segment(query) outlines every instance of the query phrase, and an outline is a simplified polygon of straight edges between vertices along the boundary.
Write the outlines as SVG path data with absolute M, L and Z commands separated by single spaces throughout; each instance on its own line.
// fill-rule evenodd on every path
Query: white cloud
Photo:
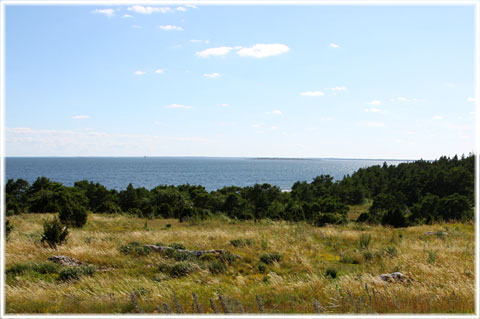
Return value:
M 185 5 L 185 7 L 196 9 L 199 8 L 195 5 L 194 5 L 189 4 Z
M 92 12 L 92 13 L 97 14 L 102 14 L 106 16 L 111 17 L 115 15 L 115 10 L 110 8 L 111 9 L 97 9 L 93 11 Z
M 470 98 L 467 98 L 467 102 L 476 102 L 476 99 L 472 97 L 468 97 Z
M 188 10 L 184 7 L 180 7 L 182 6 L 178 7 L 177 6 L 176 10 L 182 12 L 184 12 Z
M 277 130 L 280 128 L 277 126 L 271 126 L 271 130 Z
M 193 40 L 189 40 L 189 42 L 194 43 L 200 43 L 209 44 L 209 40 L 205 40 L 191 39 Z
M 329 46 L 333 48 L 339 48 L 340 46 L 339 45 L 334 43 L 330 43 Z
M 144 71 L 138 70 L 133 73 L 136 75 L 143 75 L 146 73 Z
M 229 105 L 229 104 L 224 103 L 222 104 L 217 104 L 217 106 L 226 107 L 230 106 Z
M 203 74 L 204 77 L 211 78 L 215 78 L 221 76 L 221 74 L 217 73 L 207 73 Z
M 91 117 L 87 115 L 76 115 L 71 117 L 73 118 L 71 119 L 88 119 Z
M 257 129 L 261 128 L 261 125 L 259 124 L 252 124 L 251 127 Z
M 103 132 L 81 130 L 77 131 L 73 130 L 37 130 L 29 128 L 5 128 L 5 140 L 7 144 L 7 149 L 13 154 L 20 156 L 138 156 L 142 156 L 146 154 L 159 155 L 170 155 L 165 153 L 159 153 L 159 150 L 178 150 L 187 148 L 189 150 L 198 148 L 198 152 L 205 148 L 205 144 L 215 143 L 215 141 L 197 136 L 163 136 L 143 134 L 114 134 Z M 187 153 L 184 155 L 191 155 Z
M 304 92 L 301 92 L 300 95 L 307 96 L 323 96 L 324 94 L 324 92 L 318 91 L 308 91 Z
M 220 46 L 222 47 L 211 48 L 196 52 L 196 55 L 200 57 L 205 58 L 211 56 L 222 56 L 227 54 L 234 48 L 230 47 Z
M 283 113 L 279 110 L 274 110 L 270 112 L 267 112 L 267 114 L 278 115 L 282 115 Z
M 414 102 L 419 102 L 423 101 L 422 99 L 412 98 L 398 97 L 395 99 L 392 100 L 395 101 L 403 102 L 407 103 Z
M 379 113 L 384 113 L 385 111 L 381 109 L 375 108 L 368 108 L 363 110 L 366 112 Z
M 364 124 L 367 126 L 370 127 L 383 127 L 386 125 L 382 122 L 368 122 Z
M 436 115 L 432 117 L 432 119 L 437 120 L 441 120 L 444 118 L 442 116 Z
M 165 106 L 165 108 L 178 109 L 191 109 L 192 107 L 187 105 L 177 104 L 172 104 Z
M 158 69 L 154 71 L 156 72 L 154 73 L 159 74 L 163 74 L 165 71 L 162 69 Z
M 129 14 L 125 14 L 124 13 L 123 18 L 133 18 L 133 16 Z
M 337 87 L 329 88 L 325 88 L 325 90 L 338 91 L 345 91 L 348 89 L 344 86 L 335 86 Z
M 240 56 L 244 56 L 258 58 L 263 58 L 278 55 L 289 52 L 289 47 L 283 44 L 256 44 L 251 47 L 247 48 L 241 48 L 236 52 Z
M 144 27 L 137 25 L 132 25 L 132 28 L 140 29 Z
M 141 14 L 163 13 L 167 13 L 172 11 L 173 10 L 169 7 L 154 7 L 146 6 L 148 7 L 142 6 L 141 6 L 135 5 L 137 6 L 128 7 L 128 9 L 127 10 L 135 12 Z
M 381 103 L 381 101 L 379 100 L 374 100 L 372 101 L 367 103 L 367 104 L 372 105 L 380 105 Z
M 183 31 L 183 28 L 178 26 L 170 25 L 159 25 L 158 28 L 159 28 L 166 31 Z

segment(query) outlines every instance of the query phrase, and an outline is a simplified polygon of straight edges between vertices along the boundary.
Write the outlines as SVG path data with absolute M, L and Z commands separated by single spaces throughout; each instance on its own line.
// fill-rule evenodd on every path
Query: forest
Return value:
M 372 200 L 370 208 L 359 216 L 356 222 L 404 227 L 446 221 L 468 221 L 474 218 L 474 206 L 475 154 L 441 158 L 433 161 L 420 160 L 394 165 L 373 166 L 360 169 L 338 181 L 327 175 L 320 175 L 310 182 L 300 181 L 294 183 L 290 192 L 282 192 L 279 187 L 266 184 L 257 184 L 246 187 L 229 186 L 210 192 L 200 185 L 160 185 L 150 190 L 130 184 L 123 190 L 108 189 L 101 184 L 85 180 L 79 181 L 70 187 L 41 176 L 31 184 L 22 179 L 9 179 L 5 187 L 7 217 L 23 213 L 57 213 L 61 222 L 72 227 L 80 227 L 86 224 L 88 213 L 111 214 L 127 214 L 144 218 L 174 218 L 183 221 L 200 220 L 217 215 L 224 215 L 232 219 L 257 221 L 263 219 L 294 221 L 305 221 L 316 226 L 323 226 L 327 224 L 342 224 L 347 222 L 348 205 L 357 205 Z

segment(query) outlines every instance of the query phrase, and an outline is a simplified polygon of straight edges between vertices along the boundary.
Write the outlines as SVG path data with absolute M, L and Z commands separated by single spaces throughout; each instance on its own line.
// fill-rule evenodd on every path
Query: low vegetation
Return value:
M 303 222 L 261 220 L 256 222 L 221 218 L 208 219 L 194 224 L 182 223 L 172 219 L 156 219 L 148 221 L 148 228 L 143 227 L 146 219 L 127 215 L 110 215 L 92 214 L 83 228 L 71 228 L 67 242 L 54 249 L 40 243 L 43 230 L 42 221 L 52 218 L 51 214 L 23 214 L 10 217 L 10 223 L 14 226 L 5 245 L 6 275 L 6 313 L 301 313 L 473 313 L 475 289 L 474 274 L 474 223 L 439 223 L 401 228 L 393 228 L 380 225 L 360 225 L 353 222 L 343 225 L 329 225 L 320 228 Z M 145 244 L 159 244 L 191 250 L 223 249 L 224 254 L 205 254 L 199 257 L 181 253 L 174 249 L 163 252 L 144 249 Z M 66 255 L 86 263 L 80 266 L 59 265 L 46 260 L 53 255 Z M 387 282 L 379 279 L 379 274 L 398 272 L 412 278 L 411 282 Z M 249 239 L 249 244 L 234 246 L 238 239 Z M 168 229 L 166 223 L 173 225 Z

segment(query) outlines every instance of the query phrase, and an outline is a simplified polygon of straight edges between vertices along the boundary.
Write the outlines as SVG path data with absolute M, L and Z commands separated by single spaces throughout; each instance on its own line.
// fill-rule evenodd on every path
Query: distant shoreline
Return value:
M 316 158 L 308 157 L 304 158 L 284 157 L 228 157 L 206 156 L 5 156 L 4 158 L 8 158 L 12 159 L 19 158 L 31 159 L 40 158 L 44 159 L 49 158 L 61 158 L 65 159 L 72 158 L 92 158 L 99 159 L 103 158 L 108 159 L 116 158 L 120 159 L 124 158 L 139 159 L 143 158 L 148 159 L 155 158 L 176 159 L 174 158 L 183 159 L 235 159 L 258 160 L 281 160 L 290 161 L 313 160 L 343 160 L 348 161 L 353 160 L 376 161 L 387 161 L 410 162 L 419 160 L 423 160 L 421 159 L 396 159 L 374 158 L 336 158 L 332 157 L 322 158 Z M 433 161 L 430 159 L 423 159 L 427 161 Z

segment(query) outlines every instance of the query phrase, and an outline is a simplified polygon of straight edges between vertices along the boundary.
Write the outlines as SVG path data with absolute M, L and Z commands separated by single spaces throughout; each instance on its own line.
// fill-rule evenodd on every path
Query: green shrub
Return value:
M 321 227 L 326 225 L 327 224 L 332 224 L 336 225 L 341 224 L 345 224 L 347 221 L 346 215 L 342 214 L 334 213 L 320 213 L 316 218 L 314 222 L 315 226 Z
M 56 246 L 66 242 L 68 234 L 68 228 L 64 225 L 55 217 L 53 220 L 45 220 L 43 223 L 43 233 L 41 238 L 41 242 L 44 243 L 46 242 L 51 248 L 56 248 Z
M 82 227 L 86 224 L 87 220 L 87 212 L 86 208 L 78 204 L 70 201 L 61 206 L 59 214 L 59 218 L 62 223 L 69 226 L 78 228 Z
M 366 234 L 361 234 L 359 241 L 359 245 L 360 249 L 368 249 L 369 245 L 371 241 L 371 236 L 369 233 L 368 237 Z
M 52 274 L 59 273 L 59 272 L 61 268 L 59 265 L 52 262 L 47 262 L 43 263 L 35 264 L 34 269 L 37 272 L 41 274 Z
M 195 268 L 192 263 L 191 263 L 187 261 L 176 262 L 173 266 L 172 265 L 169 272 L 172 277 L 182 277 L 186 276 L 194 271 Z
M 170 224 L 166 224 L 165 228 L 166 227 L 167 228 L 171 228 L 172 225 Z
M 131 242 L 126 245 L 123 245 L 119 247 L 119 251 L 124 254 L 126 255 L 130 254 L 138 256 L 142 256 L 149 255 L 151 251 L 151 249 L 138 242 Z
M 27 263 L 17 263 L 7 268 L 5 272 L 6 275 L 22 275 L 27 272 L 30 271 L 36 272 L 42 274 L 51 274 L 58 273 L 61 267 L 54 263 L 50 262 L 38 263 L 31 262 Z
M 267 265 L 265 263 L 261 262 L 260 262 L 257 267 L 259 272 L 261 273 L 265 273 L 267 269 Z
M 208 265 L 208 267 L 209 271 L 213 274 L 221 274 L 226 272 L 226 268 L 224 263 L 218 261 L 214 261 Z
M 281 255 L 277 252 L 274 252 L 270 253 L 266 253 L 261 255 L 260 257 L 260 261 L 266 264 L 271 264 L 275 262 L 280 262 L 281 258 Z
M 164 263 L 160 263 L 158 266 L 159 271 L 162 272 L 166 273 L 170 273 L 171 269 L 171 265 Z
M 337 270 L 334 268 L 327 268 L 325 272 L 325 276 L 327 277 L 336 278 L 337 276 Z
M 234 246 L 235 247 L 240 247 L 251 246 L 253 243 L 254 242 L 250 239 L 245 239 L 241 238 L 243 239 L 236 239 L 230 240 L 230 244 Z
M 181 261 L 192 260 L 196 259 L 195 255 L 189 253 L 176 250 L 169 250 L 170 254 L 169 252 L 168 256 L 176 260 L 177 261 Z
M 61 281 L 64 281 L 77 280 L 86 275 L 92 275 L 96 272 L 96 267 L 88 265 L 89 266 L 79 266 L 69 267 L 63 268 L 59 273 L 59 277 L 57 278 Z
M 27 271 L 31 269 L 32 269 L 31 265 L 27 263 L 16 263 L 6 269 L 5 272 L 6 275 L 14 275 L 12 276 L 21 275 L 23 274 Z
M 225 251 L 219 256 L 219 260 L 223 262 L 223 263 L 230 264 L 234 264 L 237 258 L 236 256 L 227 251 Z

